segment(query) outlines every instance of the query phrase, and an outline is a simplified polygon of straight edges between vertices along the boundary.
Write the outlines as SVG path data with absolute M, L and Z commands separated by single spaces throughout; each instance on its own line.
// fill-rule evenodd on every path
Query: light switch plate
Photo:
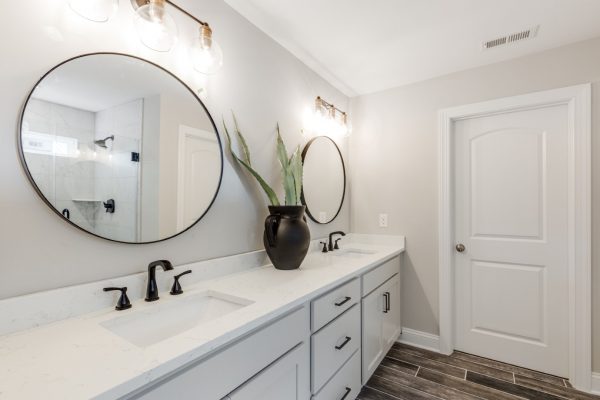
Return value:
M 384 213 L 380 214 L 379 215 L 379 227 L 386 228 L 388 227 L 388 214 L 382 214 Z

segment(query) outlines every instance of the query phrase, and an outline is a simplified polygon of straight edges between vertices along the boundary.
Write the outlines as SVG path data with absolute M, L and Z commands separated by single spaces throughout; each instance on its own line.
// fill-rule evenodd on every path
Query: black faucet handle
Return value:
M 339 248 L 338 242 L 342 239 L 340 238 L 336 239 L 335 242 L 334 249 L 336 250 L 340 249 Z
M 327 253 L 328 251 L 327 246 L 327 242 L 323 242 L 321 241 L 318 243 L 323 245 L 322 251 L 323 253 Z
M 120 311 L 128 309 L 132 307 L 132 306 L 128 297 L 126 293 L 127 291 L 127 287 L 108 287 L 103 289 L 104 292 L 115 291 L 120 291 L 121 293 L 116 306 L 115 307 L 116 310 Z
M 174 276 L 174 280 L 170 293 L 172 295 L 179 295 L 183 293 L 182 287 L 181 286 L 179 282 L 179 278 L 185 275 L 192 273 L 192 270 L 188 270 L 186 271 Z

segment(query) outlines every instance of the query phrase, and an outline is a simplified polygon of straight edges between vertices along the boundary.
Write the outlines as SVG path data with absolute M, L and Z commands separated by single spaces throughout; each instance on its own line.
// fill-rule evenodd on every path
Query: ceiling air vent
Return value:
M 517 42 L 530 39 L 536 37 L 539 29 L 539 25 L 532 28 L 515 33 L 490 40 L 483 43 L 483 49 L 489 49 L 498 47 Z

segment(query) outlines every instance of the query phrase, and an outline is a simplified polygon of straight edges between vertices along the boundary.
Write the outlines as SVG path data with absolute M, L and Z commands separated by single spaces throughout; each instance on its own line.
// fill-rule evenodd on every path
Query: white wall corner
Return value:
M 593 372 L 592 375 L 592 381 L 591 392 L 594 394 L 600 395 L 600 372 Z
M 398 342 L 404 344 L 436 352 L 440 352 L 440 336 L 429 333 L 415 330 L 408 328 L 403 327 L 401 336 L 399 337 Z

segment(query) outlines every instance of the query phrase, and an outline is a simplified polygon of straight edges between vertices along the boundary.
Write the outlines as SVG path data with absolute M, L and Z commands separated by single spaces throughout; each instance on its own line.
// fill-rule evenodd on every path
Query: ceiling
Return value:
M 346 94 L 352 96 L 384 90 L 479 66 L 498 62 L 600 36 L 600 0 L 367 0 L 225 0 L 231 6 L 335 86 Z M 482 43 L 497 37 L 518 32 L 540 25 L 537 38 L 483 51 Z

